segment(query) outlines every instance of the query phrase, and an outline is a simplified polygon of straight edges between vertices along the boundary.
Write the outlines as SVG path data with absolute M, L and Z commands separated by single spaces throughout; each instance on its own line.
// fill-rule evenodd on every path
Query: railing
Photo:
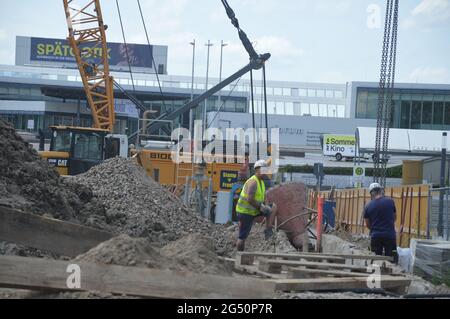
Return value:
M 416 238 L 427 238 L 436 237 L 437 233 L 434 232 L 430 218 L 429 209 L 429 205 L 433 197 L 431 195 L 432 191 L 429 185 L 415 185 L 411 186 L 394 187 L 385 189 L 385 194 L 393 199 L 395 203 L 397 214 L 396 227 L 398 244 L 402 247 L 409 247 L 411 239 Z M 336 221 L 336 228 L 347 231 L 353 234 L 369 234 L 369 230 L 366 228 L 363 216 L 364 207 L 372 200 L 367 189 L 351 189 L 349 190 L 337 190 L 334 194 L 334 199 L 336 203 L 335 215 Z M 315 207 L 317 202 L 317 193 L 312 191 L 309 193 L 309 207 Z M 330 192 L 320 192 L 320 198 L 329 199 Z M 447 223 L 447 235 L 449 228 Z

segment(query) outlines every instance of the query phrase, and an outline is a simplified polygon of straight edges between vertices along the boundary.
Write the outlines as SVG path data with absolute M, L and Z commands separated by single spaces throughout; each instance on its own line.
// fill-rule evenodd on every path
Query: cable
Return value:
M 134 81 L 133 73 L 132 71 L 131 62 L 128 49 L 128 46 L 125 35 L 124 28 L 121 15 L 121 12 L 118 0 L 116 0 L 116 4 L 119 18 L 122 34 L 125 47 L 126 54 L 127 58 L 127 61 L 129 69 L 129 73 L 130 73 L 133 90 L 134 94 L 136 91 Z
M 164 101 L 165 97 L 162 88 L 156 65 L 153 54 L 152 50 L 151 55 L 153 67 L 154 67 L 159 89 L 161 97 L 162 97 L 162 103 L 165 110 L 167 113 L 166 105 Z M 142 9 L 140 2 L 140 0 L 137 0 L 137 2 L 143 26 L 145 33 L 148 46 L 151 51 L 151 46 L 148 33 Z

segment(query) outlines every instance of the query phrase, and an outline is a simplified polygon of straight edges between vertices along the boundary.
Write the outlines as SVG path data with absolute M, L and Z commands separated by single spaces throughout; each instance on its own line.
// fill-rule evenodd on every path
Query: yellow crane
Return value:
M 50 151 L 40 153 L 49 163 L 55 166 L 61 175 L 74 175 L 83 173 L 106 159 L 118 156 L 129 157 L 128 136 L 113 133 L 115 120 L 114 99 L 114 80 L 110 74 L 106 36 L 107 25 L 105 25 L 99 0 L 63 0 L 69 34 L 68 39 L 74 54 L 81 77 L 88 104 L 91 109 L 93 121 L 93 128 L 61 126 L 51 127 L 52 135 Z M 193 163 L 178 164 L 173 161 L 170 150 L 150 149 L 145 148 L 132 150 L 132 154 L 136 156 L 138 161 L 144 168 L 148 174 L 163 185 L 183 185 L 196 171 L 193 167 Z M 243 43 L 250 56 L 250 63 L 246 66 L 201 95 L 170 114 L 163 114 L 154 121 L 148 124 L 148 128 L 157 130 L 161 128 L 162 123 L 175 120 L 179 115 L 197 106 L 208 98 L 250 71 L 262 68 L 265 62 L 270 58 L 270 54 L 257 55 L 245 34 L 239 27 L 231 9 L 227 4 L 227 14 L 232 17 L 233 24 L 238 27 L 240 39 L 247 39 Z M 235 156 L 235 163 L 216 163 L 205 165 L 204 176 L 212 181 L 212 189 L 214 193 L 223 190 L 229 190 L 238 178 L 238 173 L 241 165 Z M 137 106 L 142 110 L 142 105 Z

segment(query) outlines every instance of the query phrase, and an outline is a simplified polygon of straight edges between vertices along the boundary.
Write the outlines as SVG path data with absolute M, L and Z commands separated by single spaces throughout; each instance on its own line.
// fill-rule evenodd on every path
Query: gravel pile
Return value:
M 10 124 L 0 119 L 0 205 L 26 212 L 76 223 L 108 230 L 104 206 L 93 194 L 89 188 L 61 178 L 58 173 L 43 160 L 35 150 L 18 135 Z M 0 242 L 0 254 L 26 256 L 57 258 L 56 255 L 10 243 Z
M 44 161 L 35 150 L 18 135 L 10 124 L 0 119 L 0 205 L 41 215 L 46 215 L 54 218 L 88 225 L 105 221 L 103 205 L 95 199 L 90 189 L 81 185 L 62 179 L 57 172 Z
M 82 255 L 77 257 L 74 261 L 79 262 L 83 261 L 93 263 L 160 269 L 176 271 L 185 271 L 197 273 L 223 275 L 231 275 L 232 269 L 222 262 L 214 251 L 214 247 L 209 240 L 197 234 L 192 234 L 170 243 L 162 248 L 156 247 L 150 240 L 142 238 L 132 238 L 127 235 L 121 235 L 101 244 Z
M 153 242 L 162 246 L 168 243 L 179 239 L 189 234 L 199 234 L 211 240 L 217 253 L 221 255 L 230 255 L 234 248 L 234 238 L 224 227 L 212 224 L 184 205 L 179 198 L 170 193 L 163 187 L 147 175 L 145 170 L 132 159 L 115 158 L 108 160 L 85 173 L 74 178 L 76 182 L 90 188 L 96 196 L 104 203 L 106 210 L 106 221 L 116 234 L 125 234 L 137 238 L 148 238 Z

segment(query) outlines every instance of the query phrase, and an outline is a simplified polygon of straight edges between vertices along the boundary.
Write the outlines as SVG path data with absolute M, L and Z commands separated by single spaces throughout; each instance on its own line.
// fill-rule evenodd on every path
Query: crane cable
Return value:
M 155 71 L 155 73 L 157 80 L 160 94 L 162 98 L 162 103 L 165 110 L 167 113 L 166 105 L 164 100 L 165 96 L 162 89 L 161 83 L 156 65 L 150 43 L 149 36 L 142 9 L 140 2 L 140 0 L 137 0 L 137 2 L 142 22 L 146 37 L 147 43 L 148 44 L 151 55 L 153 67 Z
M 127 59 L 127 61 L 129 69 L 129 73 L 130 73 L 133 90 L 134 94 L 136 92 L 134 80 L 129 53 L 128 46 L 126 39 L 124 28 L 122 20 L 120 7 L 119 2 L 120 1 L 116 0 L 116 4 L 118 13 L 119 20 L 122 33 L 123 40 L 124 42 Z

